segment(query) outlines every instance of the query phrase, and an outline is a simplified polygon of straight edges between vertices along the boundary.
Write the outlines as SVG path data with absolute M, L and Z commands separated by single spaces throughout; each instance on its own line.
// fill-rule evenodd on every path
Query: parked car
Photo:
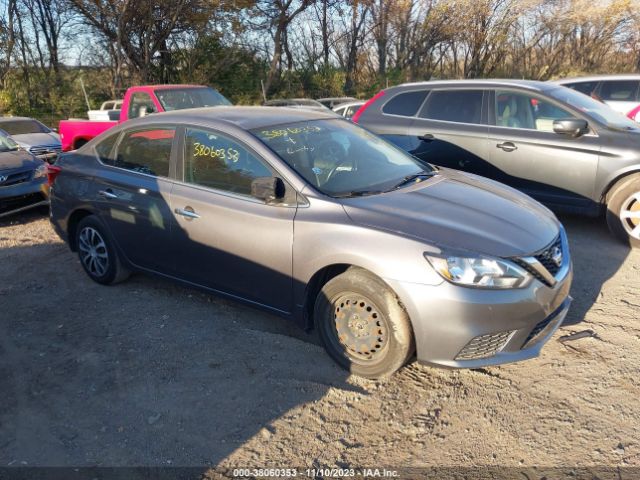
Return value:
M 640 103 L 640 74 L 623 74 L 621 75 L 603 75 L 572 78 L 557 80 L 554 83 L 570 88 L 590 96 L 605 103 L 618 112 L 623 114 L 636 121 L 640 120 L 640 117 L 636 118 L 637 112 L 632 117 L 632 112 Z
M 474 81 L 442 81 L 405 84 L 381 91 L 354 115 L 353 120 L 395 143 L 406 151 L 439 165 L 471 172 L 515 187 L 555 210 L 597 216 L 605 210 L 609 229 L 622 241 L 634 246 L 640 246 L 640 126 L 605 105 L 575 91 L 552 83 L 510 80 L 478 80 Z
M 332 114 L 298 109 L 254 107 L 218 107 L 155 115 L 123 124 L 57 161 L 61 171 L 52 187 L 51 220 L 56 231 L 78 255 L 89 278 L 108 285 L 125 279 L 130 271 L 149 272 L 197 286 L 294 319 L 306 329 L 317 328 L 329 354 L 343 367 L 361 376 L 378 377 L 394 372 L 417 354 L 418 361 L 446 367 L 475 367 L 518 361 L 536 356 L 568 312 L 572 267 L 565 231 L 552 213 L 532 199 L 508 187 L 474 175 L 432 166 L 406 153 L 365 130 Z
M 2 217 L 36 207 L 48 205 L 48 165 L 42 160 L 37 158 L 27 151 L 23 149 L 9 136 L 4 133 L 0 132 L 0 217 Z
M 154 113 L 191 108 L 205 107 L 232 104 L 216 90 L 210 87 L 195 85 L 155 85 L 151 86 L 138 86 L 129 88 L 126 92 L 122 103 L 118 120 L 83 120 L 73 119 L 60 121 L 59 128 L 63 152 L 78 148 L 101 133 L 113 127 L 130 119 L 141 117 Z
M 17 144 L 38 158 L 50 162 L 54 162 L 57 157 L 61 152 L 61 145 L 60 136 L 55 132 L 37 120 L 26 117 L 0 117 L 0 130 L 11 136 Z
M 332 110 L 336 107 L 343 104 L 351 102 L 357 101 L 357 99 L 353 97 L 329 97 L 325 98 L 321 98 L 317 100 L 320 103 L 326 107 Z
M 326 107 L 317 101 L 312 99 L 300 98 L 294 98 L 290 99 L 275 99 L 267 101 L 263 103 L 264 106 L 277 107 L 281 107 L 298 108 L 322 111 L 327 112 L 325 111 L 331 110 Z
M 356 102 L 351 102 L 338 105 L 332 110 L 337 114 L 343 116 L 344 118 L 351 119 L 356 112 L 364 105 L 365 101 L 354 101 Z

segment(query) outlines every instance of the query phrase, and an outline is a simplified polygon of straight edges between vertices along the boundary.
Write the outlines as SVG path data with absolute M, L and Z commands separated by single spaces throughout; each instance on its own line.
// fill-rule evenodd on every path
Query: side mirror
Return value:
M 568 135 L 574 137 L 578 137 L 588 132 L 588 121 L 580 119 L 569 118 L 567 119 L 554 120 L 553 125 L 553 131 L 558 134 Z
M 284 182 L 280 178 L 274 177 L 258 177 L 251 182 L 251 194 L 252 196 L 268 203 L 277 200 L 284 198 L 285 190 Z

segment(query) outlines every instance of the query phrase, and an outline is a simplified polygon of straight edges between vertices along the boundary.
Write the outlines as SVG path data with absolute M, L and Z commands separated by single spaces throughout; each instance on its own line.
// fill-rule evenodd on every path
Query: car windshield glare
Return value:
M 0 152 L 2 152 L 13 151 L 18 150 L 19 146 L 8 136 L 1 133 L 0 134 Z
M 231 105 L 230 101 L 217 91 L 211 88 L 205 87 L 203 88 L 180 88 L 160 89 L 156 90 L 156 95 L 162 106 L 165 111 L 169 111 L 203 107 L 220 106 L 226 106 Z
M 639 125 L 605 104 L 595 100 L 589 96 L 565 87 L 556 87 L 547 92 L 553 98 L 559 101 L 570 105 L 589 116 L 593 118 L 598 122 L 611 128 L 618 129 L 637 130 Z
M 11 120 L 9 121 L 4 121 L 0 122 L 0 128 L 10 135 L 15 135 L 39 133 L 49 133 L 50 131 L 46 126 L 35 120 Z
M 254 134 L 309 183 L 323 193 L 333 197 L 339 197 L 376 194 L 393 189 L 406 178 L 425 172 L 429 173 L 435 170 L 432 166 L 410 155 L 364 129 L 341 119 L 326 119 L 283 124 L 251 130 Z

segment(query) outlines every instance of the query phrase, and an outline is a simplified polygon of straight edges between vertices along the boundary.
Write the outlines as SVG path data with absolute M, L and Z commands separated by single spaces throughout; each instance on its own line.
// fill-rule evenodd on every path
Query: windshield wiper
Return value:
M 337 194 L 331 195 L 335 198 L 348 198 L 366 196 L 379 194 L 384 192 L 380 190 L 361 190 L 357 191 L 344 192 Z
M 428 178 L 436 175 L 436 171 L 422 171 L 417 173 L 406 176 L 397 184 L 388 191 L 390 191 L 398 189 L 404 186 L 421 178 Z M 419 183 L 418 181 L 414 183 Z

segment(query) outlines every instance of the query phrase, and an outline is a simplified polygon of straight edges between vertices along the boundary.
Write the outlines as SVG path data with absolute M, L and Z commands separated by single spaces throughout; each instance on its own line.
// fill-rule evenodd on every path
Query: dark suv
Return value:
M 381 91 L 359 110 L 352 119 L 420 158 L 439 165 L 471 172 L 515 187 L 554 209 L 596 216 L 606 209 L 609 228 L 617 237 L 633 246 L 640 246 L 640 126 L 601 103 L 573 90 L 550 83 L 512 80 L 467 80 L 463 81 L 441 81 L 404 84 Z

